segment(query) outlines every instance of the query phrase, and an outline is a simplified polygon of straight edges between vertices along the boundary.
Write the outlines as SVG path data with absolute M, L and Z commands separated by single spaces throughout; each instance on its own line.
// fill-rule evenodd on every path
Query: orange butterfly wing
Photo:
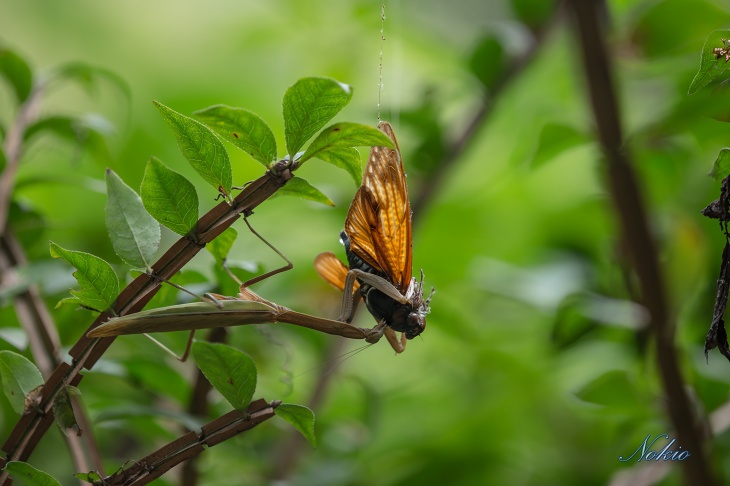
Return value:
M 341 291 L 344 291 L 345 282 L 349 268 L 345 265 L 331 252 L 323 252 L 316 257 L 314 263 L 315 268 L 319 275 L 328 283 Z M 355 280 L 354 289 L 358 288 L 359 284 Z
M 350 249 L 366 263 L 387 276 L 396 288 L 405 294 L 411 279 L 412 265 L 412 239 L 411 212 L 406 183 L 406 178 L 398 145 L 391 125 L 387 122 L 381 121 L 377 127 L 394 142 L 395 150 L 384 147 L 372 147 L 363 177 L 362 185 L 358 190 L 349 209 L 345 223 L 345 232 L 350 240 Z

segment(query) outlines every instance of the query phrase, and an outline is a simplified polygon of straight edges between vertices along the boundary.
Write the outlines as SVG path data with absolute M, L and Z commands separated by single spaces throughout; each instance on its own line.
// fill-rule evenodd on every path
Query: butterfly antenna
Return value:
M 382 79 L 383 63 L 383 44 L 385 40 L 384 33 L 385 11 L 385 4 L 382 4 L 381 9 L 381 28 L 380 32 L 381 38 L 379 58 L 379 74 L 378 97 L 378 104 L 377 106 L 378 116 L 377 115 L 378 124 L 381 120 L 381 115 L 380 111 L 381 103 L 381 97 L 383 85 Z

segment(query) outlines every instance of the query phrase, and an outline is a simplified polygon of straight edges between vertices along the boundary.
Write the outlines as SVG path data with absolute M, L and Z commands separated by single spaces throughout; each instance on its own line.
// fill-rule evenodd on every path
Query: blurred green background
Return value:
M 253 356 L 259 369 L 258 397 L 307 404 L 318 381 L 328 382 L 323 400 L 315 406 L 318 449 L 299 445 L 285 422 L 271 421 L 201 455 L 202 484 L 270 484 L 278 464 L 300 446 L 299 462 L 278 485 L 408 485 L 453 484 L 570 485 L 607 484 L 616 472 L 637 464 L 618 462 L 651 434 L 672 433 L 640 307 L 631 301 L 635 285 L 618 242 L 613 208 L 605 192 L 602 167 L 584 87 L 576 37 L 564 15 L 547 27 L 550 2 L 522 0 L 387 1 L 383 61 L 382 117 L 393 123 L 404 158 L 413 200 L 436 177 L 439 182 L 414 220 L 414 269 L 424 268 L 427 284 L 436 288 L 426 332 L 397 357 L 385 342 L 331 363 L 328 356 L 358 348 L 356 341 L 334 345 L 336 339 L 282 326 L 261 334 L 252 328 L 232 330 L 229 341 Z M 110 69 L 128 83 L 132 98 L 103 82 L 91 97 L 74 84 L 57 88 L 45 99 L 42 112 L 100 116 L 112 122 L 107 153 L 92 155 L 50 135 L 28 147 L 13 199 L 43 216 L 43 223 L 16 227 L 51 307 L 74 285 L 69 266 L 49 258 L 48 241 L 100 256 L 126 270 L 113 252 L 104 224 L 104 167 L 111 167 L 131 186 L 138 189 L 145 163 L 152 154 L 196 183 L 203 212 L 213 207 L 215 195 L 183 160 L 172 134 L 150 101 L 157 100 L 184 114 L 218 103 L 250 109 L 270 123 L 282 148 L 281 98 L 287 87 L 303 76 L 328 76 L 355 86 L 354 100 L 336 119 L 375 125 L 377 118 L 380 35 L 380 1 L 269 1 L 149 2 L 1 0 L 0 40 L 41 71 L 74 60 Z M 708 413 L 729 400 L 730 365 L 716 352 L 704 363 L 704 337 L 710 322 L 723 239 L 716 222 L 702 218 L 698 212 L 719 194 L 719 184 L 706 176 L 718 151 L 730 141 L 729 125 L 708 115 L 718 102 L 709 94 L 687 95 L 706 35 L 730 22 L 725 3 L 711 0 L 612 0 L 606 13 L 627 141 L 635 159 L 661 256 L 677 324 L 678 358 L 698 409 Z M 140 336 L 120 338 L 80 386 L 90 416 L 103 419 L 95 429 L 110 471 L 182 434 L 175 421 L 152 417 L 133 407 L 142 404 L 178 411 L 186 409 L 194 363 L 178 364 Z M 293 261 L 296 268 L 256 286 L 257 293 L 301 312 L 335 317 L 340 296 L 317 277 L 311 262 L 323 250 L 345 256 L 337 238 L 356 187 L 345 172 L 316 160 L 298 172 L 337 203 L 335 209 L 289 197 L 269 199 L 251 219 L 254 227 Z M 57 430 L 51 430 L 30 462 L 70 484 L 72 471 Z M 238 223 L 239 236 L 230 259 L 272 269 L 280 264 L 276 256 Z M 491 109 L 462 154 L 440 174 L 441 155 L 485 102 Z M 65 346 L 71 346 L 93 320 L 91 313 L 67 307 L 53 311 Z M 234 185 L 260 177 L 262 166 L 228 145 L 234 166 Z M 721 477 L 730 477 L 730 437 L 722 433 L 712 440 L 712 462 Z M 536 54 L 503 87 L 489 81 L 531 48 Z M 3 349 L 11 349 L 16 317 L 8 300 L 0 310 Z M 214 258 L 202 252 L 187 268 L 215 283 Z M 16 109 L 9 89 L 0 90 L 0 120 L 7 128 Z M 0 427 L 5 438 L 17 419 L 4 401 Z M 681 484 L 675 467 L 659 484 Z M 228 410 L 221 398 L 213 394 L 215 416 Z M 531 47 L 532 34 L 545 27 L 548 34 Z M 373 319 L 361 311 L 356 322 L 369 327 Z M 163 251 L 176 238 L 164 232 Z M 158 484 L 176 483 L 174 471 Z M 185 336 L 168 338 L 181 348 Z

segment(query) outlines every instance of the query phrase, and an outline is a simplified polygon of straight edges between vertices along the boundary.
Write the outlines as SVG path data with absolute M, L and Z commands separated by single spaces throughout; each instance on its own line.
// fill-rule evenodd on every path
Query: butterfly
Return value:
M 344 246 L 349 266 L 344 265 L 331 251 L 318 254 L 314 263 L 316 271 L 326 281 L 343 292 L 342 308 L 338 321 L 350 322 L 361 298 L 378 323 L 374 329 L 376 338 L 384 334 L 397 354 L 404 350 L 407 341 L 421 334 L 426 326 L 426 319 L 434 289 L 426 300 L 423 295 L 423 270 L 419 281 L 412 277 L 412 216 L 402 158 L 392 126 L 382 120 L 377 127 L 393 141 L 395 148 L 372 147 L 361 184 L 349 208 L 340 240 Z M 396 332 L 401 332 L 401 338 L 397 338 Z

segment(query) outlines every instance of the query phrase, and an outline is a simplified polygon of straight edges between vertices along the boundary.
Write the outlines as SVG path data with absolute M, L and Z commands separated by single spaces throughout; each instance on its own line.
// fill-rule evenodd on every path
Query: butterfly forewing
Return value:
M 411 213 L 407 190 L 406 178 L 397 142 L 391 125 L 387 122 L 380 122 L 378 128 L 392 139 L 396 148 L 372 147 L 363 177 L 362 185 L 358 190 L 348 212 L 345 224 L 345 232 L 350 239 L 351 250 L 369 265 L 386 276 L 399 291 L 405 293 L 410 283 L 412 270 Z

